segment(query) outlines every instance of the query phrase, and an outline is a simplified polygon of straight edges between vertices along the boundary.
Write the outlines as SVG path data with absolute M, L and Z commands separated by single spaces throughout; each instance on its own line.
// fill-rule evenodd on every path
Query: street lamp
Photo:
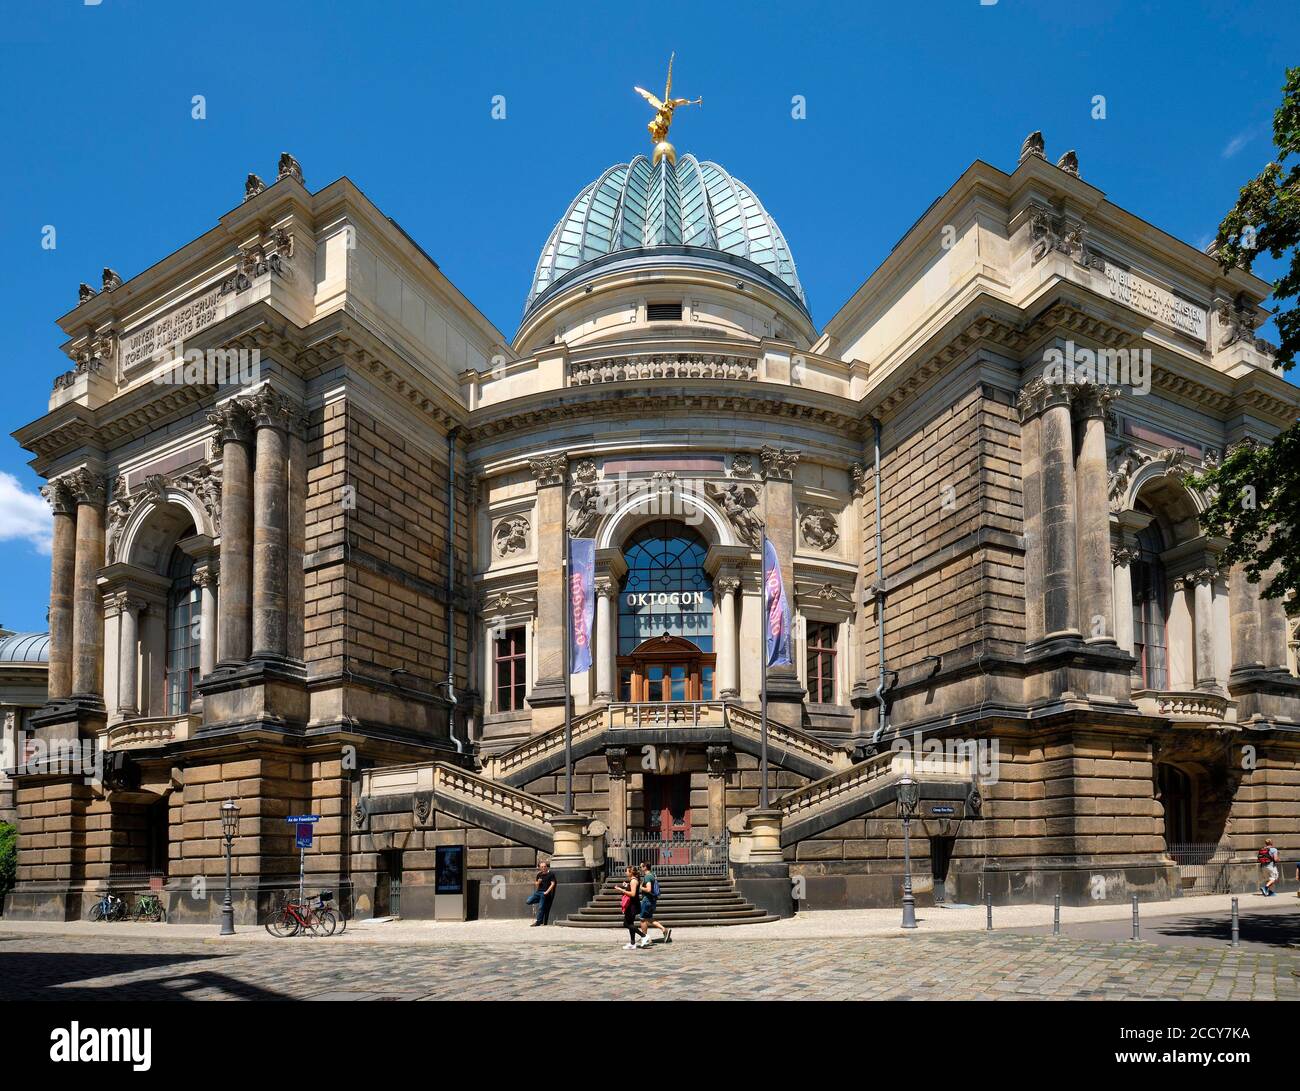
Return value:
M 235 935 L 233 919 L 231 862 L 233 840 L 238 831 L 239 808 L 233 800 L 227 799 L 220 808 L 222 830 L 226 847 L 226 877 L 224 901 L 221 913 L 221 926 L 220 935 Z
M 919 799 L 919 784 L 909 775 L 905 774 L 899 782 L 897 790 L 898 809 L 903 821 L 905 866 L 902 929 L 913 929 L 917 928 L 912 882 L 910 850 L 910 821 L 916 810 Z

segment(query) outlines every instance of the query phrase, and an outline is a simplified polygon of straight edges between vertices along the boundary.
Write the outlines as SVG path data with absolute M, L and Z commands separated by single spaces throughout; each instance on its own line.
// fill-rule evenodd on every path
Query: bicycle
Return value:
M 127 906 L 124 900 L 106 891 L 92 906 L 89 915 L 90 921 L 121 921 L 127 918 Z
M 298 903 L 288 899 L 266 922 L 265 927 L 270 934 L 279 938 L 289 938 L 305 932 L 315 935 L 329 936 L 333 934 L 338 924 L 338 914 L 326 904 L 333 896 L 331 891 L 323 891 L 313 903 Z
M 133 916 L 134 921 L 145 921 L 160 922 L 165 920 L 165 910 L 158 895 L 152 891 L 141 895 L 137 900 Z

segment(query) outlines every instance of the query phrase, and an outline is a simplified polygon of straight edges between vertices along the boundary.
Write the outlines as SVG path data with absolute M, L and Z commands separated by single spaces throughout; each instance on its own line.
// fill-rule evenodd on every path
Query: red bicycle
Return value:
M 288 899 L 266 923 L 265 927 L 270 934 L 279 938 L 287 938 L 301 934 L 324 936 L 333 935 L 339 924 L 339 917 L 336 911 L 327 904 L 333 897 L 333 891 L 322 891 L 312 903 L 298 903 Z

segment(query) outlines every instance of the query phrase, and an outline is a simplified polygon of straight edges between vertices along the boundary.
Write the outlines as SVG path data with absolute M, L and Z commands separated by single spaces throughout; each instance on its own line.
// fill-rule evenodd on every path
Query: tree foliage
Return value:
M 1219 466 L 1192 478 L 1192 484 L 1211 494 L 1210 508 L 1201 516 L 1205 532 L 1230 541 L 1223 560 L 1231 564 L 1242 563 L 1251 581 L 1264 580 L 1262 594 L 1273 599 L 1300 592 L 1300 558 L 1297 554 L 1295 528 L 1300 525 L 1300 424 L 1294 423 L 1269 446 L 1242 443 L 1231 448 Z M 1226 270 L 1240 265 L 1249 271 L 1261 252 L 1286 263 L 1272 290 L 1280 341 L 1275 365 L 1289 371 L 1300 351 L 1300 195 L 1300 67 L 1287 69 L 1282 102 L 1274 114 L 1273 141 L 1279 155 L 1241 189 L 1235 206 L 1221 222 L 1216 241 L 1216 255 Z M 1269 580 L 1268 575 L 1274 565 L 1279 567 Z

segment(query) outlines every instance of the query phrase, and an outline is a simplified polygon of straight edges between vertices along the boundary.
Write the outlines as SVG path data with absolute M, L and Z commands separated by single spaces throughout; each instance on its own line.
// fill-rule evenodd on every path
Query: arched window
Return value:
M 1167 611 L 1165 570 L 1160 558 L 1163 548 L 1163 540 L 1158 526 L 1154 522 L 1137 535 L 1138 559 L 1131 565 L 1132 596 L 1134 620 L 1134 653 L 1138 660 L 1137 670 L 1144 690 L 1162 690 L 1168 687 L 1166 620 Z
M 200 660 L 200 642 L 199 621 L 201 614 L 200 589 L 194 579 L 195 561 L 178 548 L 173 551 L 169 569 L 171 581 L 167 610 L 167 645 L 165 662 L 167 713 L 172 716 L 188 713 L 193 697 L 193 688 L 199 672 Z

